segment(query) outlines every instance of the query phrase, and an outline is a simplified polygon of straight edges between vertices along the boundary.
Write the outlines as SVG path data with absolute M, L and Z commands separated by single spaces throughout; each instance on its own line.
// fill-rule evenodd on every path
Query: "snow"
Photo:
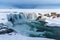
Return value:
M 7 21 L 7 14 L 9 13 L 0 13 L 0 23 L 6 23 Z
M 55 19 L 51 18 L 47 18 L 46 21 L 49 23 L 46 25 L 53 26 L 60 26 L 60 18 L 53 18 Z
M 13 35 L 9 35 L 5 34 L 6 35 L 0 35 L 0 40 L 54 40 L 54 39 L 42 38 L 38 38 L 30 37 L 26 37 L 19 34 L 14 35 L 13 33 Z

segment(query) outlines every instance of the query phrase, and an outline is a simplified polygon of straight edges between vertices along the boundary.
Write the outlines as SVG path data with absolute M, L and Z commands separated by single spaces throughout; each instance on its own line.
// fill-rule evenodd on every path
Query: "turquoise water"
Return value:
M 30 15 L 32 16 L 27 16 L 27 15 L 23 13 L 19 14 L 21 15 L 15 14 L 11 16 L 8 16 L 8 21 L 9 21 L 13 24 L 12 28 L 18 33 L 25 36 L 32 37 L 42 37 L 55 39 L 57 38 L 58 40 L 60 36 L 59 37 L 58 35 L 60 35 L 60 34 L 56 35 L 58 34 L 57 33 L 58 30 L 58 33 L 60 32 L 59 31 L 58 29 L 57 31 L 55 27 L 53 28 L 52 28 L 49 26 L 47 26 L 47 22 L 39 20 L 36 20 L 35 16 L 37 16 L 32 14 Z M 29 17 L 29 19 L 26 18 Z M 14 16 L 15 15 L 17 16 Z M 25 17 L 25 15 L 26 15 L 26 16 Z

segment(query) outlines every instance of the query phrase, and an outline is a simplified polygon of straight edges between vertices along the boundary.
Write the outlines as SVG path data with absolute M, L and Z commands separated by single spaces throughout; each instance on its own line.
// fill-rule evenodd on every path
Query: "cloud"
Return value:
M 39 9 L 39 8 L 42 9 L 59 9 L 60 8 L 60 4 L 44 4 L 42 5 L 38 5 L 34 8 Z
M 11 8 L 9 7 L 14 8 L 59 8 L 60 6 L 60 0 L 0 0 L 0 5 L 1 3 L 0 7 L 1 8 L 6 8 L 4 7 Z M 4 6 L 1 7 L 2 4 Z

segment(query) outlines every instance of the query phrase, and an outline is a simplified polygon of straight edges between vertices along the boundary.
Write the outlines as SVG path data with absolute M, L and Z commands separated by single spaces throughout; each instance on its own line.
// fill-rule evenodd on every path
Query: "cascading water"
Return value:
M 47 27 L 47 26 L 45 21 L 36 20 L 37 18 L 37 14 L 33 13 L 35 14 L 31 13 L 25 13 L 21 12 L 18 14 L 8 14 L 7 17 L 8 21 L 7 23 L 8 27 L 10 25 L 11 28 L 14 29 L 14 30 L 22 35 L 28 36 L 31 37 L 43 37 L 54 38 L 54 34 L 50 31 L 54 31 L 50 29 L 52 28 Z M 9 24 L 9 25 L 8 26 L 8 24 Z M 49 37 L 49 35 L 50 35 L 50 36 Z
M 27 12 L 26 14 L 21 12 L 22 13 L 16 14 L 9 14 L 8 17 L 8 21 L 9 21 L 13 24 L 13 28 L 19 33 L 23 35 L 30 36 L 37 36 L 35 37 L 40 36 L 44 36 L 42 35 L 46 32 L 42 31 L 44 32 L 37 32 L 38 29 L 40 28 L 40 29 L 43 28 L 44 27 L 44 23 L 36 21 L 37 15 L 34 13 L 35 14 L 31 13 L 28 14 Z M 39 27 L 41 26 L 41 28 Z
M 53 28 L 50 28 L 50 26 L 47 26 L 45 21 L 41 21 L 41 19 L 37 20 L 36 20 L 38 16 L 36 13 L 26 13 L 20 12 L 19 14 L 15 13 L 14 15 L 14 13 L 6 14 L 7 18 L 6 17 L 6 22 L 4 23 L 7 27 L 8 25 L 8 28 L 10 28 L 14 30 L 20 34 L 23 35 L 31 37 L 40 37 L 53 38 L 58 38 L 54 36 L 56 35 L 53 34 L 56 34 L 55 30 L 53 32 Z M 3 24 L 1 24 L 0 26 L 3 28 L 1 25 Z M 8 29 L 7 31 L 9 32 Z M 45 20 L 45 19 L 44 18 L 44 20 Z M 4 21 L 3 20 L 3 22 L 4 22 Z M 4 26 L 5 25 L 3 25 L 3 26 Z M 4 34 L 4 31 L 3 32 Z M 5 30 L 5 32 L 6 32 L 6 31 Z M 55 33 L 54 33 L 54 32 L 55 32 Z

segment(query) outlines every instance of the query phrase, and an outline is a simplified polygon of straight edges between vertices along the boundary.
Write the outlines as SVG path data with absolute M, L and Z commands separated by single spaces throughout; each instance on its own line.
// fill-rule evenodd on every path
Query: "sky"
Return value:
M 35 9 L 47 9 L 45 8 L 49 9 L 49 8 L 53 9 L 58 8 L 59 10 L 60 6 L 60 0 L 0 0 L 0 8 L 16 8 L 27 9 L 25 8 L 30 9 L 30 8 Z

